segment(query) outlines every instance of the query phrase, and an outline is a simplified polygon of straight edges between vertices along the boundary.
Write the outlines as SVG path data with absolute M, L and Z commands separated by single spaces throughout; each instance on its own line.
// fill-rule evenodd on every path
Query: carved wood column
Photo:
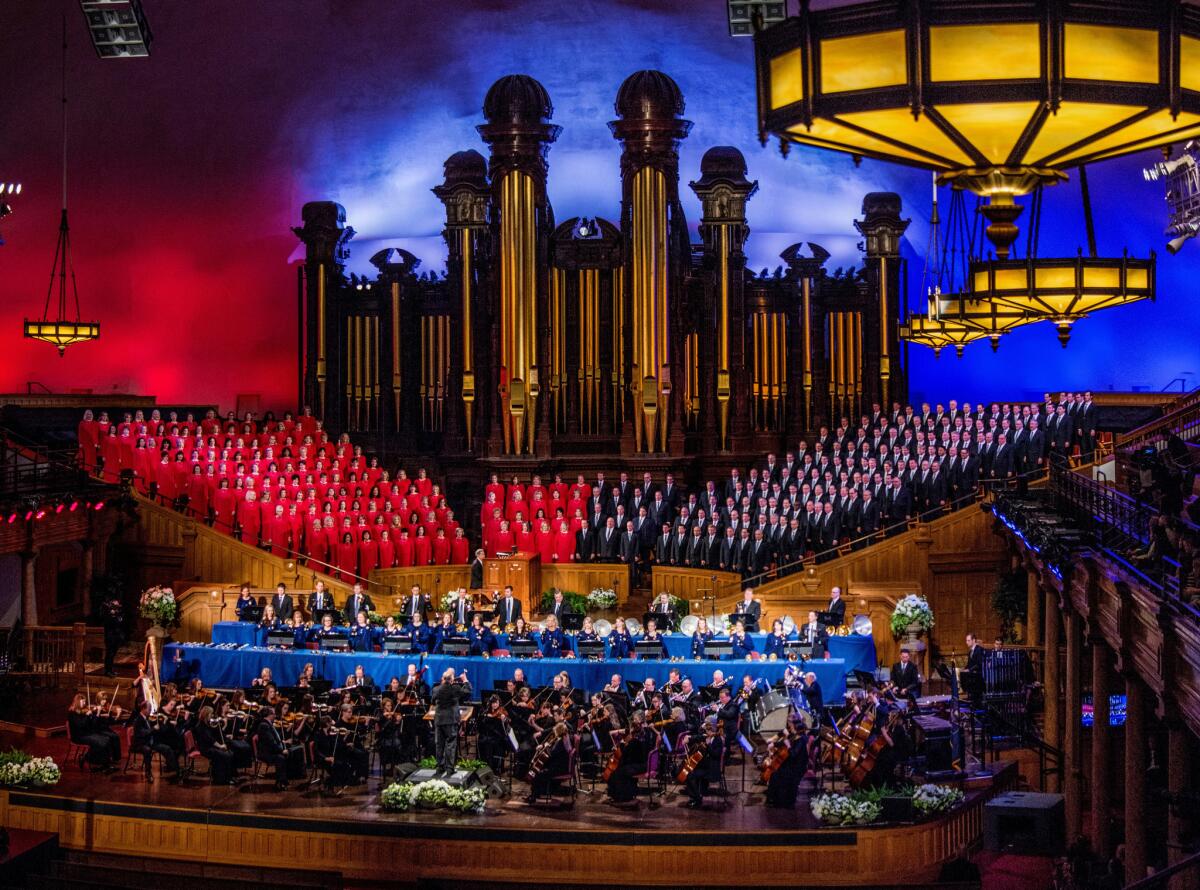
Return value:
M 1068 844 L 1073 843 L 1081 833 L 1082 823 L 1082 773 L 1081 728 L 1082 618 L 1071 608 L 1065 614 L 1066 646 L 1065 671 L 1064 745 L 1065 761 L 1064 777 L 1065 787 L 1066 836 Z
M 1040 590 L 1037 573 L 1030 571 L 1027 575 L 1027 608 L 1026 625 L 1028 638 L 1025 643 L 1030 646 L 1040 646 L 1042 641 L 1043 610 L 1042 609 L 1043 597 Z
M 1058 596 L 1049 590 L 1045 595 L 1044 662 L 1045 710 L 1044 717 L 1044 737 L 1046 744 L 1061 750 L 1062 742 L 1061 710 L 1059 694 L 1060 682 L 1059 659 L 1058 655 L 1061 636 Z M 1051 775 L 1046 791 L 1059 792 L 1059 778 Z
M 1105 857 L 1111 854 L 1112 838 L 1110 813 L 1112 805 L 1112 784 L 1109 780 L 1112 743 L 1112 730 L 1109 724 L 1110 712 L 1109 701 L 1112 690 L 1112 668 L 1113 654 L 1102 640 L 1092 640 L 1092 658 L 1093 720 L 1091 754 L 1091 810 L 1090 817 L 1092 845 L 1098 856 Z
M 1181 722 L 1175 720 L 1168 725 L 1167 770 L 1167 786 L 1170 793 L 1190 792 L 1193 780 L 1192 759 L 1194 755 L 1192 739 L 1188 730 Z M 1191 821 L 1188 804 L 1172 803 L 1168 809 L 1167 842 L 1168 865 L 1174 865 L 1188 856 L 1184 847 L 1188 825 Z M 1195 890 L 1200 884 L 1200 877 L 1194 868 L 1170 879 L 1169 890 Z
M 38 615 L 36 589 L 36 562 L 39 548 L 32 547 L 20 554 L 22 562 L 21 585 L 22 621 L 27 628 L 38 624 Z
M 1150 691 L 1136 675 L 1126 675 L 1127 700 L 1125 733 L 1124 777 L 1125 879 L 1128 885 L 1145 877 L 1147 865 L 1146 780 L 1146 749 L 1148 744 L 1146 726 Z

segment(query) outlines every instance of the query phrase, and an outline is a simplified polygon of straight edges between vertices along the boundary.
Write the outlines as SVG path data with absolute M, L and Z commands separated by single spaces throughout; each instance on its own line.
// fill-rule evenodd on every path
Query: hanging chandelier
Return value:
M 97 339 L 100 335 L 99 322 L 82 322 L 74 268 L 71 260 L 67 202 L 67 177 L 66 173 L 67 143 L 66 116 L 67 103 L 66 84 L 67 38 L 65 15 L 63 20 L 62 107 L 63 148 L 62 155 L 62 191 L 63 201 L 58 236 L 45 305 L 41 319 L 24 321 L 24 336 L 52 344 L 58 349 L 60 357 L 64 356 L 68 345 Z M 73 318 L 68 313 L 68 290 L 74 305 Z M 56 314 L 51 317 L 51 305 L 56 302 Z M 68 288 L 68 270 L 71 281 Z

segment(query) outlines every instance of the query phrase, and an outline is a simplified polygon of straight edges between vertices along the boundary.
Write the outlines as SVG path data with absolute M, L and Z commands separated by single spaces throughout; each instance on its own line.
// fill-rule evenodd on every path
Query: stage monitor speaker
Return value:
M 459 788 L 470 788 L 480 783 L 475 770 L 456 769 L 450 776 L 437 776 L 440 780 L 444 781 L 452 787 Z M 434 769 L 419 769 L 410 776 L 408 781 L 415 784 L 435 779 Z
M 888 795 L 881 798 L 881 818 L 883 822 L 913 822 L 913 808 L 911 796 L 901 795 Z
M 1025 855 L 1057 856 L 1063 852 L 1065 843 L 1065 807 L 1063 795 L 1028 792 L 1011 792 L 997 796 L 986 804 L 984 810 L 984 845 L 987 850 L 997 852 L 1016 850 Z
M 482 765 L 475 770 L 475 775 L 477 782 L 487 788 L 489 795 L 497 797 L 504 797 L 507 793 L 507 787 L 488 765 Z
M 401 783 L 407 781 L 410 775 L 416 772 L 419 768 L 417 763 L 407 762 L 397 766 L 395 772 L 395 781 Z

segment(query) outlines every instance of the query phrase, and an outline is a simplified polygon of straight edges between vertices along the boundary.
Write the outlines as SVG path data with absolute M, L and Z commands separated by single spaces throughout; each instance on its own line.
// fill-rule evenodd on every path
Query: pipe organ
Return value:
M 856 227 L 866 236 L 863 269 L 826 271 L 828 253 L 813 243 L 788 247 L 775 271 L 747 269 L 747 205 L 758 189 L 739 150 L 722 146 L 706 151 L 690 187 L 700 200 L 699 241 L 694 243 L 680 202 L 678 149 L 691 130 L 677 84 L 659 71 L 631 74 L 617 93 L 610 130 L 620 149 L 612 169 L 623 185 L 619 220 L 580 216 L 557 223 L 547 193 L 549 151 L 559 133 L 545 88 L 527 75 L 504 76 L 489 89 L 479 130 L 487 154 L 470 149 L 452 155 L 434 192 L 445 207 L 446 269 L 427 273 L 409 252 L 390 247 L 371 257 L 374 275 L 348 273 L 350 228 L 343 208 L 329 201 L 306 204 L 297 234 L 307 249 L 299 276 L 301 401 L 325 417 L 332 431 L 350 430 L 388 456 L 427 455 L 478 483 L 478 460 L 520 472 L 528 460 L 568 458 L 634 467 L 643 456 L 688 456 L 720 467 L 737 457 L 790 448 L 802 434 L 904 398 L 906 385 L 896 331 L 904 303 L 899 240 L 907 225 L 895 194 L 868 194 Z

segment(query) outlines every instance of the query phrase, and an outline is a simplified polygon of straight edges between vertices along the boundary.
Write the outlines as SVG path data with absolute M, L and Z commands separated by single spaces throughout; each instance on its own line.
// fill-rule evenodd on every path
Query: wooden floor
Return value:
M 393 883 L 484 881 L 490 883 L 648 886 L 788 885 L 796 873 L 808 874 L 810 886 L 903 884 L 927 886 L 942 862 L 981 836 L 983 802 L 997 789 L 1015 782 L 1015 764 L 997 764 L 996 775 L 971 779 L 965 806 L 947 818 L 926 823 L 852 829 L 821 828 L 812 817 L 804 786 L 795 810 L 783 811 L 763 807 L 763 787 L 748 776 L 746 790 L 739 791 L 740 767 L 731 767 L 727 774 L 732 793 L 724 809 L 714 802 L 697 811 L 685 808 L 686 797 L 674 788 L 655 800 L 619 807 L 604 803 L 603 785 L 569 803 L 526 805 L 518 782 L 511 797 L 490 799 L 482 815 L 454 815 L 442 811 L 384 812 L 379 804 L 380 780 L 376 777 L 337 796 L 315 788 L 276 792 L 269 778 L 217 789 L 198 776 L 177 785 L 160 780 L 148 785 L 136 767 L 127 773 L 95 774 L 68 764 L 58 785 L 48 790 L 0 792 L 0 823 L 21 828 L 57 832 L 65 849 L 177 857 L 196 862 L 303 868 L 338 866 L 349 883 L 386 878 Z M 65 762 L 66 740 L 24 738 L 23 748 Z

